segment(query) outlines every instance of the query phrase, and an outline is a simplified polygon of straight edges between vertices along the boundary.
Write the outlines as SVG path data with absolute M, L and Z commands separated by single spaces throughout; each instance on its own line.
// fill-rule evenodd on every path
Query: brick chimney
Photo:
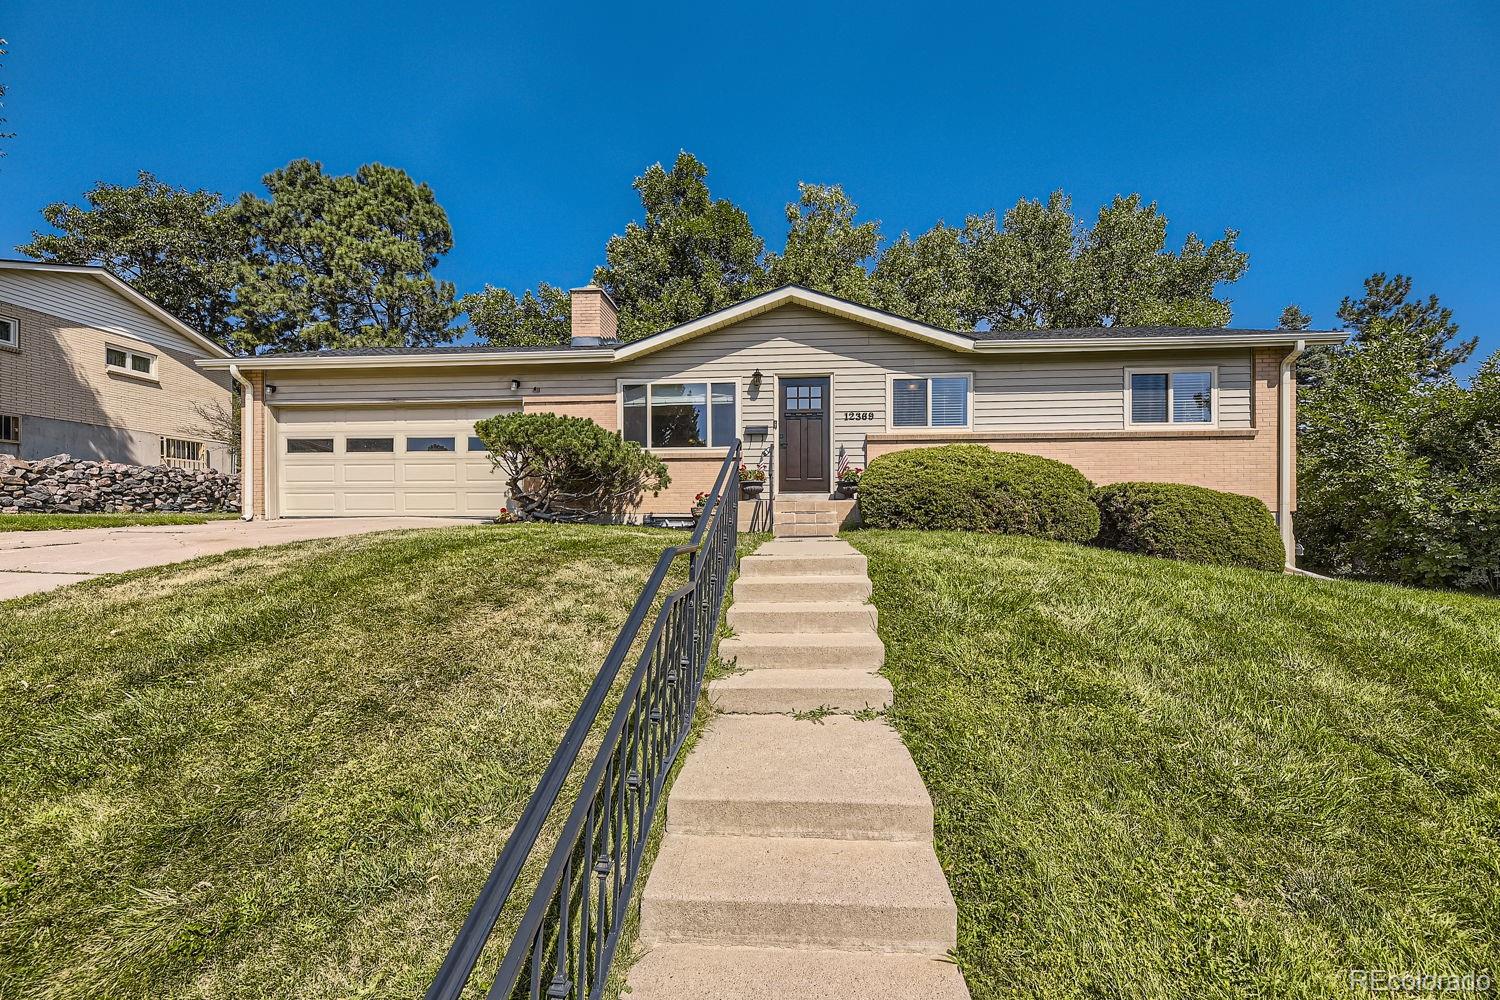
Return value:
M 612 299 L 602 287 L 592 284 L 571 290 L 571 344 L 576 347 L 598 347 L 601 343 L 617 340 L 618 320 L 617 307 Z

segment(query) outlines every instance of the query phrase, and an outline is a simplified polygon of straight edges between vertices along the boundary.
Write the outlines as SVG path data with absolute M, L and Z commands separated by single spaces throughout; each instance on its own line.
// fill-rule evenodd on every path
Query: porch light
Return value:
M 510 383 L 510 387 L 511 391 L 518 391 L 521 387 L 521 382 L 519 379 L 513 378 Z
M 752 374 L 750 380 L 750 387 L 753 392 L 758 392 L 760 388 L 763 378 L 762 372 L 757 368 Z

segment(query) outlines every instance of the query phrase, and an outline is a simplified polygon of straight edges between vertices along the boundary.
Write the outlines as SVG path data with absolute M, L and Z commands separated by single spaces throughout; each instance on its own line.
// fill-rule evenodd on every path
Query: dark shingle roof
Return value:
M 617 346 L 613 343 L 605 343 L 600 345 L 584 346 L 569 344 L 525 346 L 498 346 L 478 344 L 448 345 L 429 347 L 396 347 L 340 348 L 311 351 L 268 352 L 260 357 L 294 358 L 363 357 L 398 356 L 429 356 L 535 352 L 539 351 L 596 350 Z
M 1151 326 L 1138 327 L 1113 326 L 1082 328 L 973 331 L 965 335 L 980 341 L 1073 340 L 1112 339 L 1219 337 L 1233 338 L 1246 337 L 1291 337 L 1296 335 L 1295 331 L 1281 330 Z

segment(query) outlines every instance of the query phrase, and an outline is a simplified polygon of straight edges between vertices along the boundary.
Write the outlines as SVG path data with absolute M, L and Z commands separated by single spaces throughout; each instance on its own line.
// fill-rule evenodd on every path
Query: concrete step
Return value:
M 823 523 L 809 523 L 805 522 L 787 523 L 778 518 L 773 528 L 773 535 L 778 538 L 833 538 L 837 536 L 839 529 L 839 525 L 831 519 Z
M 738 577 L 734 587 L 734 599 L 736 603 L 780 602 L 784 603 L 837 602 L 862 603 L 870 597 L 872 590 L 869 578 L 849 575 L 814 576 L 810 575 L 779 576 L 758 575 L 751 577 Z
M 778 539 L 774 538 L 760 545 L 752 555 L 843 554 L 856 554 L 857 550 L 847 542 L 840 539 Z
M 745 670 L 776 669 L 797 669 L 801 670 L 842 669 L 878 670 L 884 664 L 885 650 L 882 640 L 874 633 L 836 633 L 807 635 L 770 633 L 747 636 L 732 636 L 719 641 L 719 659 Z
M 709 686 L 710 701 L 721 713 L 774 714 L 816 711 L 820 709 L 848 713 L 871 709 L 879 710 L 889 707 L 893 698 L 889 680 L 865 670 L 830 668 L 803 669 L 786 668 L 766 670 L 749 670 L 712 681 Z
M 929 842 L 859 841 L 789 838 L 699 836 L 667 832 L 642 897 L 640 936 L 646 946 L 683 943 L 940 954 L 956 946 L 956 905 Z
M 810 722 L 780 715 L 724 715 L 716 717 L 677 777 L 668 804 L 668 831 L 688 834 L 824 838 L 831 839 L 931 841 L 933 831 L 932 805 L 919 773 L 898 734 L 882 720 L 863 721 L 836 716 Z
M 805 634 L 875 632 L 877 625 L 877 612 L 873 605 L 855 602 L 829 602 L 807 603 L 768 602 L 764 603 L 734 603 L 727 612 L 727 623 L 736 634 L 791 633 Z
M 812 552 L 808 554 L 786 553 L 778 552 L 771 554 L 754 554 L 740 560 L 740 576 L 768 575 L 775 576 L 804 575 L 846 575 L 867 576 L 867 559 L 863 554 L 836 552 Z
M 912 954 L 879 954 L 818 950 L 763 948 L 732 948 L 701 945 L 667 945 L 653 949 L 632 967 L 629 973 L 629 1000 L 694 1000 L 701 997 L 722 1000 L 969 1000 L 969 993 L 957 965 L 940 957 Z

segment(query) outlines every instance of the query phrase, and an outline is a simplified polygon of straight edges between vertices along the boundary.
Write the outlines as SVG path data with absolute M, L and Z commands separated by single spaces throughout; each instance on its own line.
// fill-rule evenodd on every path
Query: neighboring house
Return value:
M 256 516 L 495 513 L 506 495 L 471 428 L 476 419 L 505 411 L 545 411 L 586 416 L 659 454 L 671 468 L 672 488 L 644 501 L 641 512 L 686 512 L 695 493 L 710 487 L 727 444 L 741 436 L 750 464 L 774 445 L 772 493 L 829 495 L 841 452 L 854 467 L 899 449 L 959 441 L 1050 456 L 1073 464 L 1094 481 L 1151 480 L 1191 483 L 1258 497 L 1277 513 L 1292 508 L 1291 360 L 1299 345 L 1340 342 L 1342 333 L 1166 328 L 950 332 L 798 287 L 783 287 L 635 342 L 617 344 L 615 307 L 602 290 L 592 286 L 573 291 L 573 340 L 570 346 L 517 349 L 469 346 L 262 355 L 233 362 L 247 385 L 252 504 Z M 231 363 L 209 359 L 201 367 L 225 371 Z
M 228 413 L 231 399 L 227 374 L 200 370 L 195 361 L 230 357 L 226 352 L 103 268 L 0 259 L 0 453 L 31 459 L 66 453 L 75 457 L 148 465 L 166 464 L 227 470 L 234 460 L 226 443 L 211 440 L 204 414 L 215 409 Z

